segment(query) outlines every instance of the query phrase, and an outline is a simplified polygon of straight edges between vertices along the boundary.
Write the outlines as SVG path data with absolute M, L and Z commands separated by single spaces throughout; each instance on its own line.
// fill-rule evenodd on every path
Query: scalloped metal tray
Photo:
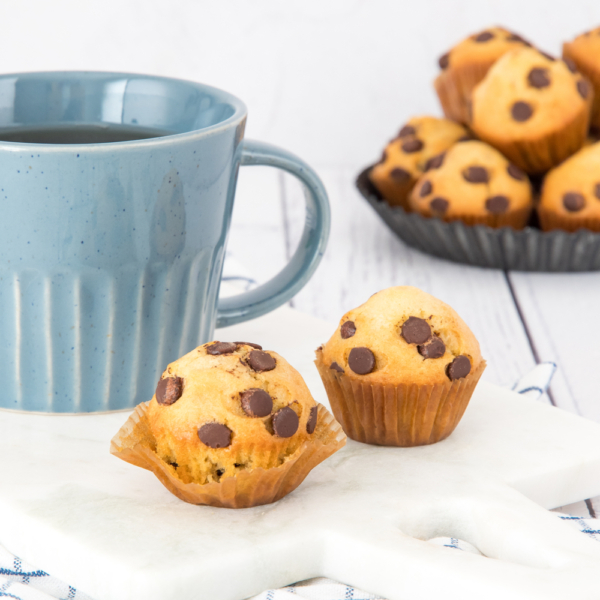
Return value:
M 386 203 L 367 177 L 371 166 L 363 170 L 356 179 L 356 186 L 362 195 L 392 231 L 408 245 L 431 255 L 469 265 L 507 270 L 549 272 L 576 272 L 600 270 L 600 234 L 583 229 L 573 233 L 560 230 L 545 232 L 539 229 L 535 215 L 528 226 L 521 231 L 506 227 L 497 229 L 482 225 L 470 226 L 458 221 L 448 223 L 436 218 L 427 218 L 415 213 L 407 213 L 402 207 L 392 207 Z

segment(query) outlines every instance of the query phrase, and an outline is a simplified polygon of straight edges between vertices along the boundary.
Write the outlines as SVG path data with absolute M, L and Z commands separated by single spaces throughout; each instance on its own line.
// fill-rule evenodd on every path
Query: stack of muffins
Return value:
M 518 229 L 525 227 L 533 210 L 537 211 L 541 228 L 574 231 L 582 227 L 600 232 L 600 144 L 597 133 L 600 129 L 600 28 L 581 35 L 563 46 L 563 59 L 559 60 L 536 49 L 519 35 L 497 26 L 468 37 L 439 59 L 440 73 L 434 84 L 446 118 L 418 117 L 410 119 L 386 148 L 380 161 L 369 173 L 370 180 L 388 204 L 429 217 L 437 217 L 447 221 L 461 220 L 469 225 L 481 224 L 496 227 L 508 226 Z

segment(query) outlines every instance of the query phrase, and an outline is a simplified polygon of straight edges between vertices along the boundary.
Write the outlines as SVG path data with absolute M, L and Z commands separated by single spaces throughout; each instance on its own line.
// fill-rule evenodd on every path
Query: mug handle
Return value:
M 304 230 L 296 251 L 286 266 L 271 279 L 253 290 L 230 297 L 219 299 L 216 327 L 225 327 L 258 317 L 271 311 L 288 301 L 308 282 L 322 258 L 326 245 L 330 228 L 330 209 L 326 192 L 322 182 L 311 167 L 294 155 L 273 145 L 251 140 L 243 140 L 241 152 L 241 165 L 259 165 L 272 166 L 283 170 L 295 176 L 305 186 L 306 213 Z

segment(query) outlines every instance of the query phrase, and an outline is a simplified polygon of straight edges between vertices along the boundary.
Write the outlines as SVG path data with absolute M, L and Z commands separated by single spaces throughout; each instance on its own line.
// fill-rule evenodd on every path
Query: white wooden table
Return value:
M 332 213 L 331 237 L 324 259 L 313 278 L 291 303 L 297 309 L 337 324 L 343 313 L 367 300 L 376 290 L 395 285 L 414 285 L 445 301 L 457 310 L 477 336 L 488 365 L 482 378 L 509 388 L 538 362 L 552 361 L 559 365 L 546 400 L 556 406 L 600 422 L 600 305 L 600 273 L 552 274 L 509 272 L 469 267 L 428 256 L 408 247 L 390 231 L 362 198 L 354 186 L 354 180 L 362 165 L 316 169 L 328 190 Z M 257 280 L 264 281 L 276 272 L 294 251 L 304 220 L 304 202 L 301 189 L 292 178 L 270 169 L 254 167 L 241 169 L 228 249 L 244 264 Z M 600 516 L 599 497 L 562 509 L 578 516 Z

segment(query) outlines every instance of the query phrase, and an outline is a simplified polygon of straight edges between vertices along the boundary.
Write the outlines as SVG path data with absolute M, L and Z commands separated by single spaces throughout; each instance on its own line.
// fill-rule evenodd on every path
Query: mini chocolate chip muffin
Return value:
M 468 137 L 467 130 L 460 125 L 450 120 L 427 116 L 411 118 L 400 130 L 397 137 L 388 144 L 379 163 L 373 167 L 369 173 L 370 180 L 389 204 L 408 209 L 408 195 L 421 174 L 441 161 L 444 152 L 456 142 Z
M 588 130 L 593 91 L 588 81 L 580 74 L 571 70 L 563 60 L 555 60 L 530 47 L 510 51 L 497 61 L 480 84 L 474 90 L 472 96 L 472 116 L 471 127 L 478 137 L 494 146 L 519 167 L 529 173 L 536 174 L 542 173 L 555 166 L 582 147 L 585 142 Z
M 584 148 L 547 174 L 544 180 L 538 210 L 541 227 L 545 230 L 562 229 L 573 232 L 581 228 L 589 229 L 600 233 L 600 142 Z
M 244 342 L 211 342 L 201 346 L 169 365 L 157 385 L 155 396 L 133 415 L 133 422 L 120 432 L 127 439 L 113 439 L 114 453 L 130 462 L 151 469 L 170 490 L 183 500 L 194 503 L 239 508 L 269 503 L 279 499 L 296 488 L 312 468 L 339 449 L 345 443 L 343 434 L 327 410 L 314 401 L 300 374 L 275 352 L 265 351 L 258 345 Z M 137 435 L 130 435 L 131 424 L 138 429 Z M 133 451 L 135 460 L 130 460 Z
M 344 315 L 337 330 L 326 344 L 317 350 L 316 364 L 326 389 L 335 416 L 349 437 L 365 443 L 392 446 L 416 446 L 434 443 L 449 436 L 460 421 L 485 366 L 478 343 L 473 334 L 453 309 L 439 300 L 414 287 L 394 287 L 378 292 L 362 305 Z
M 490 68 L 497 60 L 507 52 L 513 49 L 531 45 L 519 35 L 500 27 L 493 27 L 473 35 L 469 36 L 439 58 L 439 65 L 441 72 L 435 80 L 434 85 L 445 115 L 449 118 L 465 124 L 469 123 L 470 98 L 472 90 L 483 79 Z
M 446 221 L 461 220 L 469 225 L 483 224 L 492 227 L 509 226 L 519 230 L 525 226 L 533 208 L 531 185 L 527 175 L 496 150 L 484 142 L 476 141 L 468 141 L 454 146 L 447 152 L 441 165 L 424 174 L 414 188 L 410 197 L 410 209 L 427 217 L 438 217 Z
M 571 42 L 567 42 L 563 44 L 563 58 L 568 67 L 575 73 L 578 69 L 591 83 L 594 90 L 594 99 L 592 107 L 591 120 L 591 126 L 596 129 L 600 129 L 600 27 L 586 32 L 578 36 Z

